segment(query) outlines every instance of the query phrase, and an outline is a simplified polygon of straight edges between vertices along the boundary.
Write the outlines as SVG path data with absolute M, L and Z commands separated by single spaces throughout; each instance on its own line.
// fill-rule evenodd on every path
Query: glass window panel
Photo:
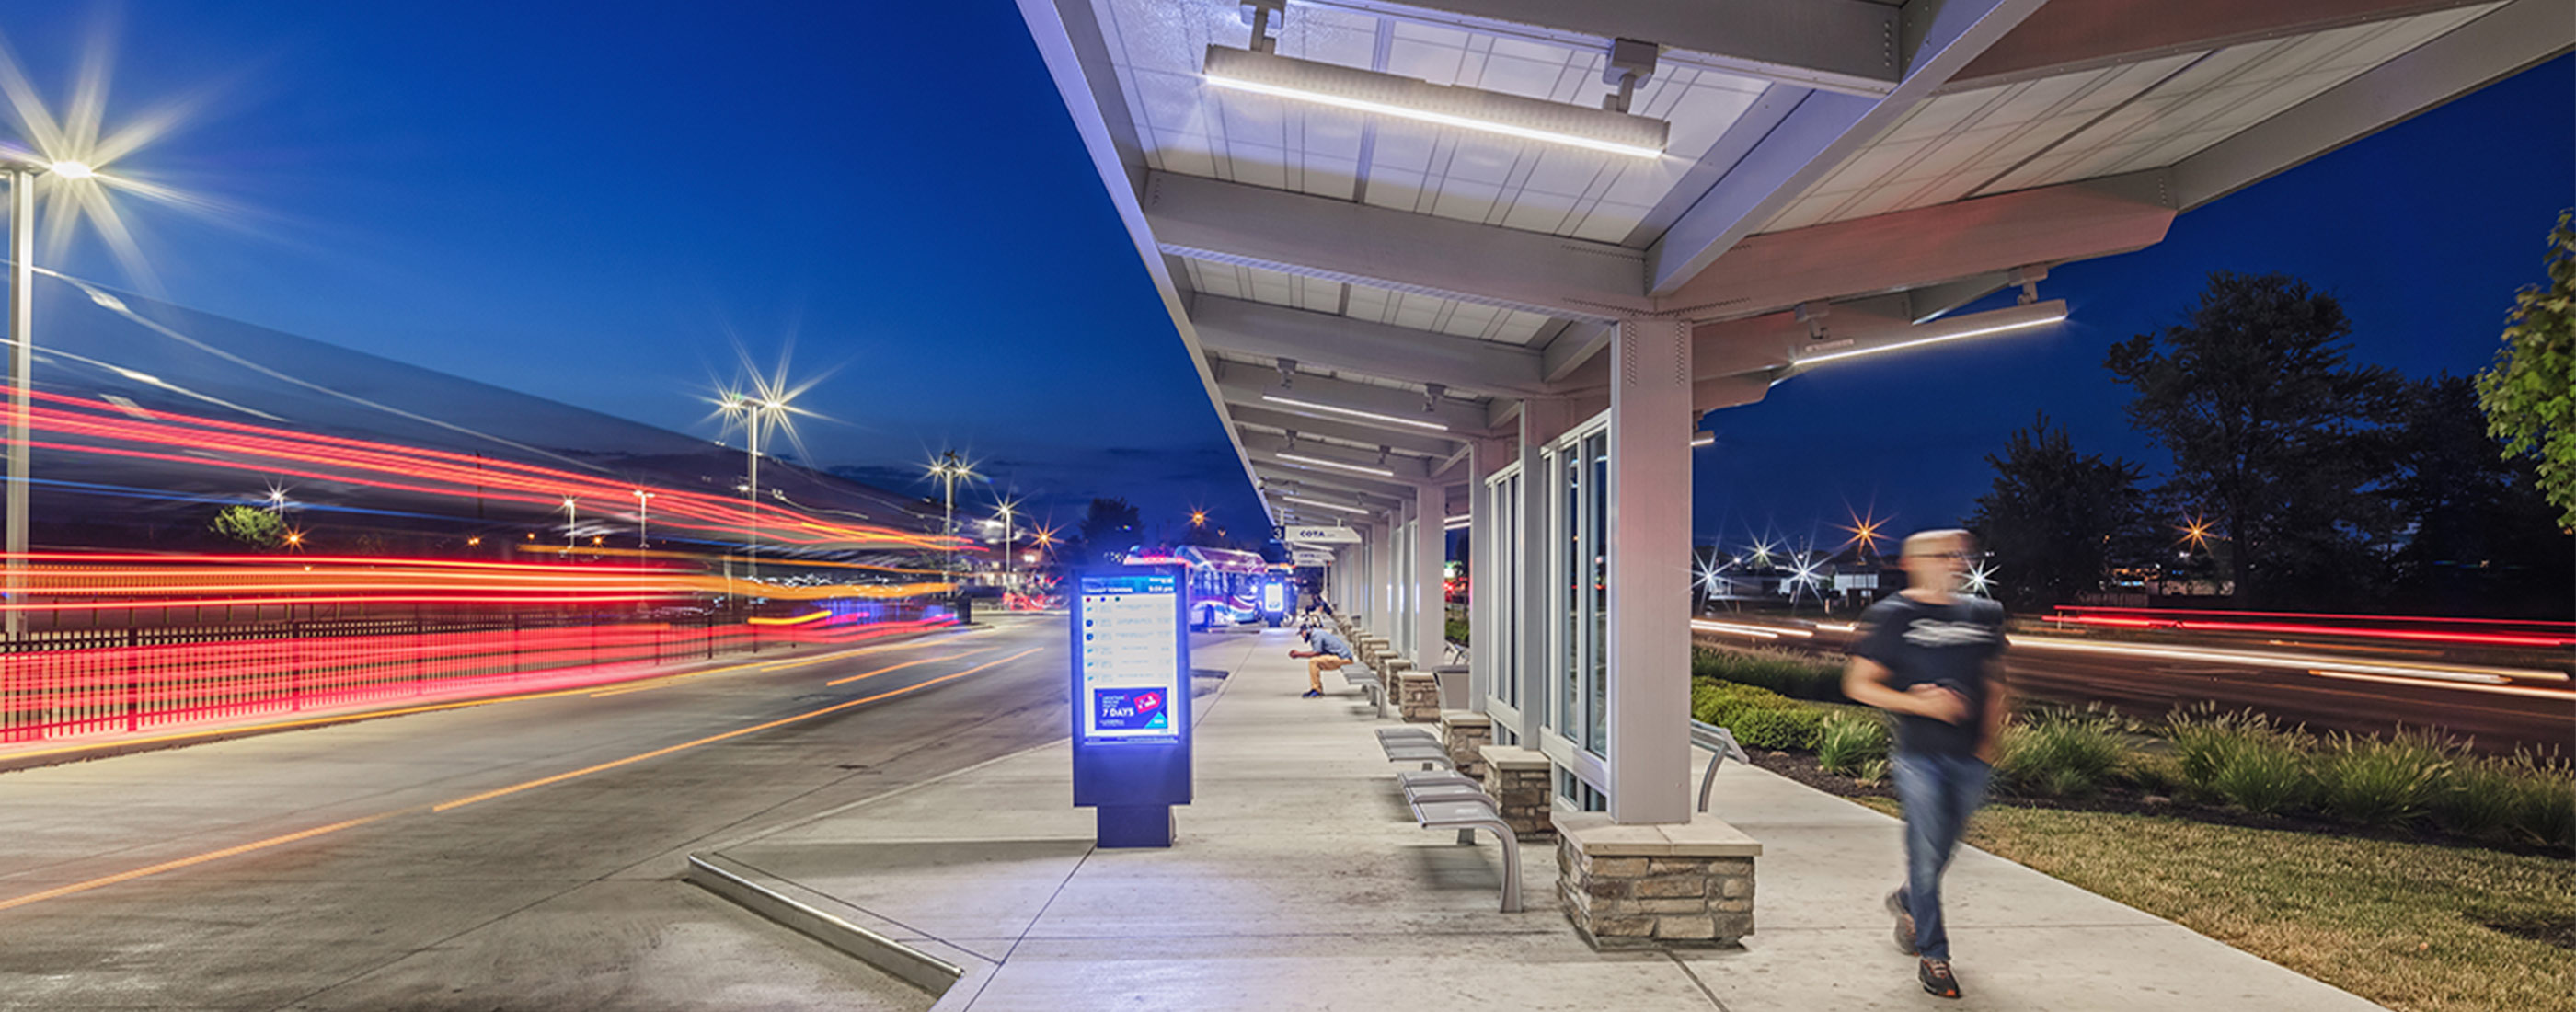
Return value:
M 1609 520 L 1608 477 L 1609 457 L 1607 432 L 1586 438 L 1584 448 L 1591 479 L 1586 511 L 1587 546 L 1586 575 L 1591 623 L 1588 683 L 1590 702 L 1586 743 L 1594 753 L 1605 755 L 1609 746 L 1606 726 L 1608 666 L 1608 530 Z

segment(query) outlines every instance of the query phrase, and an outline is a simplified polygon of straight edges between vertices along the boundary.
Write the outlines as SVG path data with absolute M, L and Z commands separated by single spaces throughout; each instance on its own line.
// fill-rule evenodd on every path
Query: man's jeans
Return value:
M 1970 816 L 1984 801 L 1992 771 L 1988 763 L 1972 757 L 1898 753 L 1890 760 L 1893 784 L 1904 810 L 1908 882 L 1900 898 L 1915 920 L 1915 942 L 1920 956 L 1947 961 L 1949 953 L 1941 906 L 1940 880 Z

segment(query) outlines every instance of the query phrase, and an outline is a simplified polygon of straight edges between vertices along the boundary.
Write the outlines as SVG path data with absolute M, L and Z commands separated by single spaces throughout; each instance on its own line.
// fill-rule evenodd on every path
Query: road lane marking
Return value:
M 636 762 L 909 693 L 996 667 L 1046 649 L 1036 646 L 1001 659 L 911 685 L 784 718 L 656 750 L 431 806 L 428 811 L 437 813 Z M 23 895 L 0 902 L 2 911 L 309 839 L 420 810 L 420 806 L 410 806 L 293 832 Z M 843 681 L 850 681 L 916 665 L 919 661 L 891 666 Z M 505 701 L 499 698 L 420 709 L 444 709 L 456 706 Z M 567 690 L 514 698 L 569 695 L 583 690 Z M 883 645 L 847 653 L 863 653 L 905 645 Z M 735 670 L 780 662 L 760 662 L 717 670 Z
M 931 658 L 923 658 L 860 674 L 826 682 L 825 687 L 832 687 L 872 677 L 898 669 L 939 661 L 951 660 L 989 651 L 999 647 L 990 647 Z
M 1034 647 L 1001 659 L 897 689 L 674 745 L 441 803 L 432 807 L 432 812 L 443 813 L 457 808 L 671 754 L 688 749 L 770 729 L 872 702 L 905 694 L 992 668 L 1040 651 L 1045 647 Z M 870 674 L 882 673 L 911 665 L 897 665 Z
M 386 818 L 403 810 L 362 817 L 269 838 L 29 894 L 0 902 L 0 911 L 184 868 L 199 864 L 312 838 Z

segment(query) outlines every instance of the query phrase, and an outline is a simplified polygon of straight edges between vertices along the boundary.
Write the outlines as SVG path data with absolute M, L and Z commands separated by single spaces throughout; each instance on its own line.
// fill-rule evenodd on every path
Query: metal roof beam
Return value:
M 1256 302 L 1200 295 L 1189 306 L 1203 347 L 1222 352 L 1273 358 L 1413 382 L 1437 382 L 1465 392 L 1532 392 L 1542 387 L 1541 354 L 1508 344 L 1420 330 Z
M 1308 490 L 1321 490 L 1326 494 L 1318 497 L 1348 496 L 1358 498 L 1352 505 L 1373 509 L 1393 508 L 1411 500 L 1413 492 L 1408 488 L 1396 489 L 1354 481 L 1346 482 L 1317 476 L 1315 472 L 1299 470 L 1257 459 L 1254 466 L 1266 483 L 1266 494 L 1301 494 Z
M 1165 253 L 1564 317 L 1607 321 L 1650 308 L 1643 294 L 1644 254 L 1623 247 L 1207 178 L 1156 172 L 1149 175 L 1141 206 L 1154 239 Z
M 1439 461 L 1387 453 L 1382 461 L 1375 455 L 1342 446 L 1302 441 L 1291 444 L 1285 437 L 1263 433 L 1242 433 L 1241 437 L 1247 450 L 1273 462 L 1299 470 L 1325 473 L 1340 479 L 1404 487 L 1430 482 L 1435 473 L 1432 469 Z M 1319 465 L 1281 458 L 1282 453 L 1329 463 Z M 1365 474 L 1348 468 L 1361 468 L 1388 471 L 1385 475 Z
M 1957 91 L 1995 86 L 2379 21 L 2467 6 L 2484 0 L 2075 0 L 2052 0 L 1967 64 L 1942 90 Z
M 1910 0 L 1899 15 L 1898 44 L 1906 56 L 1902 80 L 1881 99 L 1818 91 L 1809 94 L 1684 212 L 1649 249 L 1648 289 L 1656 297 L 1674 293 L 1885 130 L 2036 9 L 2043 0 Z
M 1665 311 L 1698 320 L 1735 319 L 1793 307 L 1802 302 L 1890 293 L 2021 266 L 2067 262 L 2141 249 L 2162 240 L 2176 212 L 2163 169 L 2038 188 L 1754 236 L 1663 304 Z
M 1233 402 L 1258 402 L 1272 410 L 1332 420 L 1351 425 L 1433 436 L 1447 433 L 1458 439 L 1483 432 L 1485 413 L 1475 404 L 1444 398 L 1427 405 L 1425 395 L 1407 390 L 1299 373 L 1293 386 L 1282 388 L 1277 371 L 1221 361 L 1209 364 L 1218 378 L 1221 396 Z M 1379 418 L 1315 410 L 1266 398 L 1275 397 L 1383 416 Z M 1445 426 L 1445 430 L 1425 428 L 1388 419 L 1414 420 Z
M 1324 5 L 1362 10 L 1409 22 L 1439 25 L 1485 34 L 1594 46 L 1612 39 L 1636 39 L 1706 57 L 1689 63 L 1793 84 L 1880 93 L 1895 84 L 1898 68 L 1886 42 L 1895 32 L 1896 8 L 1865 0 L 1593 0 L 1580 4 L 1554 0 L 1406 0 L 1402 4 L 1372 0 L 1317 0 Z
M 2576 48 L 2576 25 L 2565 0 L 2517 0 L 2180 161 L 2170 169 L 2177 206 L 2186 209 L 2201 206 L 2404 121 L 2496 81 Z

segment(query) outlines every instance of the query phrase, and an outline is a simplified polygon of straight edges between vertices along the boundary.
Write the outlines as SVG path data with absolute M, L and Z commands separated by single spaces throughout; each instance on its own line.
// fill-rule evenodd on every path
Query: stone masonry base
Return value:
M 1484 780 L 1484 765 L 1480 749 L 1491 742 L 1492 729 L 1490 716 L 1475 711 L 1447 710 L 1439 713 L 1439 734 L 1457 773 L 1479 781 Z
M 1479 748 L 1484 792 L 1495 799 L 1502 817 L 1521 839 L 1544 838 L 1552 833 L 1552 766 L 1545 754 L 1529 749 L 1488 744 Z
M 1761 845 L 1721 821 L 1702 816 L 1692 823 L 1669 825 L 1617 825 L 1601 813 L 1559 812 L 1554 818 L 1559 837 L 1559 895 L 1570 921 L 1587 942 L 1600 949 L 1726 946 L 1753 932 L 1754 867 Z

